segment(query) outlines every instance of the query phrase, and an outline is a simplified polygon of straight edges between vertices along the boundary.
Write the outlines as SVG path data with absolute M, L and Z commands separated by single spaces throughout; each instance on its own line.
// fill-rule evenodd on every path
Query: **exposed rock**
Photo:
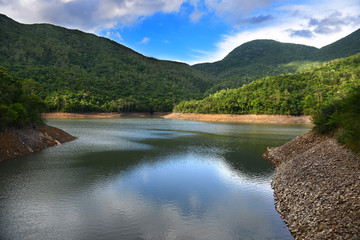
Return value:
M 36 127 L 12 128 L 8 128 L 0 131 L 0 161 L 11 158 L 24 155 L 44 149 L 49 147 L 59 145 L 73 140 L 76 138 L 60 129 L 50 126 L 44 125 Z
M 360 239 L 360 157 L 339 144 L 335 139 L 320 135 L 314 132 L 309 132 L 291 141 L 280 147 L 268 149 L 264 157 L 278 166 L 274 175 L 272 183 L 274 194 L 276 208 L 288 226 L 295 239 Z

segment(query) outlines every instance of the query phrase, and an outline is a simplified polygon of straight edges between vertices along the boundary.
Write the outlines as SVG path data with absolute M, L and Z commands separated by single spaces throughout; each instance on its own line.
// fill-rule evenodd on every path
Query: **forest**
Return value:
M 37 83 L 38 95 L 47 103 L 48 111 L 79 112 L 99 111 L 103 112 L 112 111 L 148 112 L 157 111 L 171 111 L 174 105 L 182 100 L 192 98 L 199 99 L 204 97 L 204 92 L 215 83 L 215 78 L 210 75 L 195 69 L 184 63 L 158 60 L 154 58 L 144 56 L 126 47 L 108 39 L 76 30 L 72 30 L 48 24 L 39 24 L 27 25 L 18 23 L 0 14 L 0 66 L 6 67 L 12 75 L 22 79 L 32 79 Z
M 217 92 L 201 100 L 197 100 L 183 101 L 174 107 L 174 112 L 193 113 L 212 113 L 235 114 L 276 114 L 299 115 L 312 115 L 319 111 L 323 106 L 327 105 L 335 99 L 345 98 L 352 89 L 360 84 L 360 54 L 355 55 L 344 59 L 339 59 L 314 67 L 309 70 L 300 73 L 267 77 L 254 81 L 237 89 L 228 89 Z
M 217 78 L 218 82 L 207 91 L 207 93 L 213 93 L 220 90 L 230 88 L 238 88 L 245 84 L 249 83 L 260 78 L 268 76 L 276 76 L 281 74 L 298 73 L 325 62 L 339 58 L 347 57 L 360 52 L 360 29 L 333 43 L 319 49 L 314 47 L 299 44 L 283 43 L 272 40 L 254 40 L 243 44 L 233 50 L 222 60 L 212 63 L 203 63 L 192 66 L 201 71 L 211 74 Z
M 28 87 L 33 83 L 25 80 L 21 80 L 15 77 L 11 76 L 5 68 L 0 67 L 0 129 L 7 127 L 13 126 L 20 127 L 31 124 L 41 124 L 42 120 L 40 114 L 42 112 L 46 109 L 45 103 L 33 92 L 32 87 Z
M 219 95 L 218 91 L 229 88 L 238 88 L 262 77 L 292 73 L 301 72 L 328 59 L 348 56 L 360 51 L 359 47 L 360 29 L 336 42 L 320 49 L 303 45 L 282 43 L 270 40 L 256 40 L 242 45 L 235 49 L 221 61 L 190 66 L 184 63 L 160 60 L 142 55 L 120 44 L 105 38 L 75 30 L 68 29 L 48 24 L 20 24 L 0 13 L 0 65 L 6 68 L 11 75 L 20 79 L 27 79 L 28 85 L 33 85 L 33 90 L 46 103 L 47 111 L 56 112 L 165 112 L 172 111 L 174 106 L 185 100 L 193 99 L 198 100 L 202 99 L 210 94 Z M 267 112 L 278 112 L 295 114 L 301 110 L 290 110 L 285 105 L 276 110 L 265 105 Z M 226 112 L 240 112 L 234 108 Z M 285 102 L 281 98 L 277 101 Z M 217 112 L 214 108 L 211 112 Z
M 352 89 L 346 97 L 333 100 L 332 102 L 322 108 L 319 112 L 314 115 L 315 130 L 322 134 L 327 134 L 336 137 L 339 141 L 341 143 L 346 145 L 355 152 L 360 153 L 360 103 L 360 85 Z

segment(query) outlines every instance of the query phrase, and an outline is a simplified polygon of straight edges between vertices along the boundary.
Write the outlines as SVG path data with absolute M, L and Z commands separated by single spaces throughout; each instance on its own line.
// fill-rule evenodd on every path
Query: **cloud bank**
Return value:
M 189 19 L 194 22 L 199 21 L 206 13 L 213 13 L 230 21 L 236 21 L 242 14 L 246 14 L 257 8 L 266 6 L 272 1 L 268 0 L 254 0 L 252 1 L 242 0 L 154 0 L 0 0 L 0 12 L 4 13 L 18 21 L 25 23 L 50 23 L 67 27 L 76 28 L 86 31 L 96 32 L 100 29 L 109 29 L 118 26 L 127 26 L 138 22 L 156 13 L 179 13 L 185 3 L 193 7 L 193 11 L 189 15 Z M 255 20 L 261 20 L 261 15 L 260 18 Z

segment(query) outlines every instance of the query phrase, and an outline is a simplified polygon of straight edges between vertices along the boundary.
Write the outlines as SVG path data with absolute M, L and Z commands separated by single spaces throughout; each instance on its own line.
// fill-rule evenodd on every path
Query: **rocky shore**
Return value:
M 33 152 L 39 151 L 52 146 L 56 146 L 73 140 L 76 138 L 71 135 L 67 133 L 62 130 L 51 126 L 43 125 L 43 126 L 18 128 L 8 128 L 0 131 L 0 161 L 7 159 L 29 154 Z
M 360 157 L 339 144 L 336 139 L 320 135 L 314 132 L 309 132 L 279 147 L 269 149 L 264 153 L 263 157 L 275 164 L 277 168 L 272 181 L 276 208 L 284 220 L 295 239 L 360 239 Z

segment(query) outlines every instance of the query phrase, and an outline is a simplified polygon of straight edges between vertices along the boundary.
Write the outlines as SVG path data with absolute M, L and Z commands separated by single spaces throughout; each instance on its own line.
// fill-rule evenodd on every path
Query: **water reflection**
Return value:
M 217 124 L 157 119 L 111 119 L 106 120 L 54 120 L 50 122 L 77 136 L 77 140 L 71 143 L 18 159 L 0 163 L 0 206 L 2 210 L 0 217 L 2 238 L 7 239 L 291 239 L 290 234 L 274 208 L 270 183 L 273 167 L 259 156 L 270 145 L 278 145 L 308 130 L 308 126 L 287 126 L 236 124 Z

